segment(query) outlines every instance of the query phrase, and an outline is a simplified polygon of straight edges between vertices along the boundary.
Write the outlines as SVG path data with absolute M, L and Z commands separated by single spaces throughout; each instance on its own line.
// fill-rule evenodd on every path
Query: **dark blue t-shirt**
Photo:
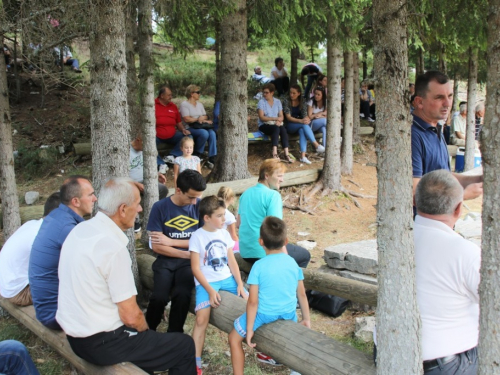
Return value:
M 443 134 L 438 139 L 437 129 L 415 115 L 413 115 L 413 121 L 411 130 L 412 152 L 412 156 L 413 178 L 420 178 L 424 175 L 432 171 L 442 169 L 450 171 L 449 156 L 447 146 Z
M 147 231 L 155 231 L 162 232 L 166 236 L 173 239 L 184 240 L 189 240 L 193 232 L 194 232 L 204 224 L 199 220 L 199 207 L 200 199 L 197 200 L 196 204 L 191 204 L 184 206 L 177 206 L 172 201 L 170 196 L 155 203 L 152 208 L 147 227 Z M 188 248 L 175 248 L 182 251 L 188 251 Z
M 59 280 L 58 277 L 58 267 L 61 248 L 70 231 L 79 223 L 85 220 L 67 206 L 61 203 L 58 208 L 54 210 L 44 219 L 39 231 L 33 243 L 29 263 L 29 283 L 32 297 L 37 319 L 43 324 L 52 328 L 57 328 L 58 325 L 55 320 L 55 316 L 57 308 Z

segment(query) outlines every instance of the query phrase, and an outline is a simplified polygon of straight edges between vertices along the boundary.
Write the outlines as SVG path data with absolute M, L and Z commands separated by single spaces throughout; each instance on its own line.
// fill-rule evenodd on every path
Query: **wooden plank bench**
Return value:
M 37 320 L 33 306 L 19 307 L 14 305 L 4 298 L 0 297 L 0 306 L 49 345 L 68 361 L 79 371 L 85 374 L 94 375 L 142 375 L 147 373 L 131 363 L 122 363 L 111 366 L 98 366 L 90 363 L 77 356 L 72 350 L 64 332 L 52 330 L 44 326 Z

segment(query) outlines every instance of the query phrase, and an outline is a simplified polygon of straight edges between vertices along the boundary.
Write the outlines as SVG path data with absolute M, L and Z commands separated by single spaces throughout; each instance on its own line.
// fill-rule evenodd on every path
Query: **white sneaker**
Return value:
M 376 121 L 372 118 L 370 116 L 368 119 L 368 122 L 373 123 Z
M 164 157 L 163 156 L 163 161 L 166 163 L 170 164 L 174 164 L 175 157 L 172 155 L 168 155 Z
M 159 167 L 159 173 L 164 174 L 168 171 L 168 166 L 165 164 L 161 164 Z
M 290 375 L 302 375 L 300 373 L 294 370 L 291 370 L 290 373 Z
M 360 113 L 360 117 L 363 118 L 366 116 L 362 113 Z
M 304 157 L 300 159 L 300 162 L 306 164 L 310 165 L 311 164 L 313 163 L 306 157 Z
M 317 153 L 324 153 L 325 151 L 325 147 L 323 145 L 319 145 L 316 150 Z

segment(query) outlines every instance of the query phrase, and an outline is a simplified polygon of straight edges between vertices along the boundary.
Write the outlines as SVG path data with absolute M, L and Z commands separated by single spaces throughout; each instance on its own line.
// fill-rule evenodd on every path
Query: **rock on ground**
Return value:
M 367 317 L 359 317 L 355 319 L 355 334 L 354 332 L 355 337 L 365 342 L 373 342 L 373 332 L 375 328 L 375 317 L 369 316 Z
M 26 204 L 31 205 L 37 202 L 39 197 L 39 192 L 33 191 L 29 191 L 25 193 L 25 198 Z

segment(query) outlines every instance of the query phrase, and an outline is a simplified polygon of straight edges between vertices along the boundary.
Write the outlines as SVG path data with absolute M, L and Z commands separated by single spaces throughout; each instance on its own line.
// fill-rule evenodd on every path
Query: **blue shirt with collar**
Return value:
M 33 243 L 29 263 L 29 283 L 32 297 L 37 319 L 46 326 L 53 329 L 60 329 L 58 324 L 55 319 L 58 300 L 59 281 L 58 272 L 60 253 L 63 244 L 70 231 L 79 223 L 85 220 L 67 206 L 61 203 L 58 208 L 52 211 L 49 215 L 45 217 L 38 233 Z
M 413 115 L 413 121 L 411 131 L 412 155 L 413 178 L 420 178 L 424 175 L 432 171 L 442 169 L 450 171 L 449 156 L 447 146 L 443 134 L 438 139 L 437 128 L 429 124 L 414 114 Z

